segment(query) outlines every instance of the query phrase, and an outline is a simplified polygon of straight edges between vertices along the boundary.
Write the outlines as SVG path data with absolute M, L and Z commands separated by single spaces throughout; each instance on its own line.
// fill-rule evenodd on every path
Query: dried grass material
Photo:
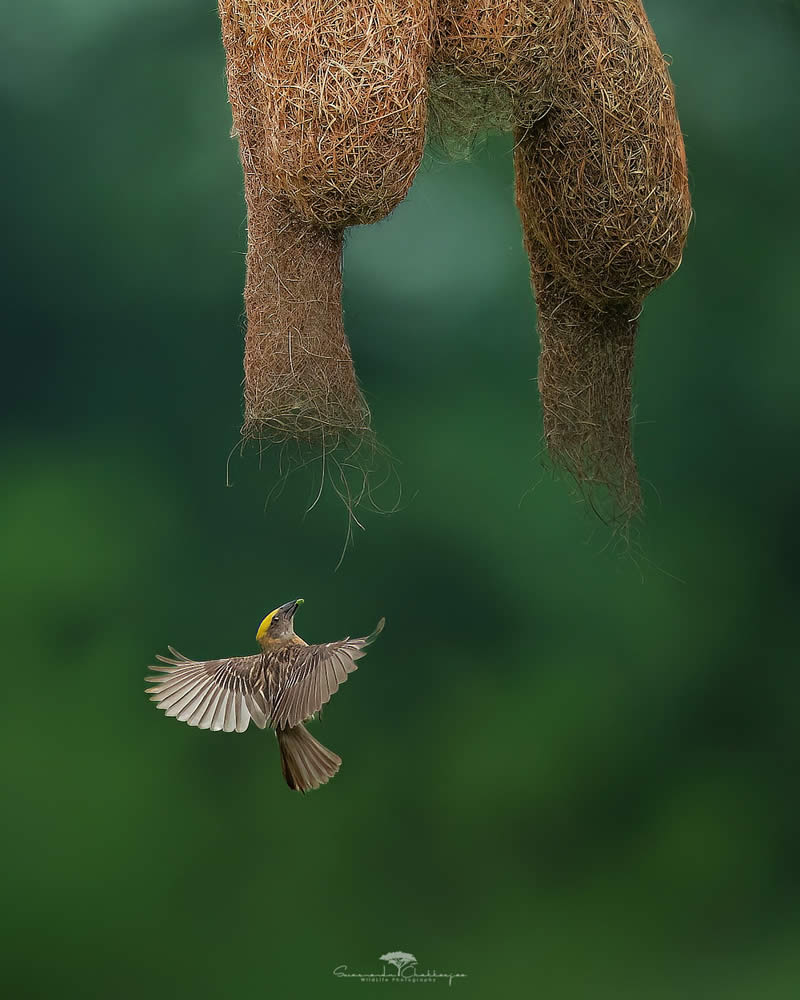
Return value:
M 342 232 L 323 230 L 296 219 L 282 204 L 266 195 L 255 201 L 251 193 L 248 202 L 256 210 L 250 212 L 248 264 L 245 298 L 247 319 L 244 392 L 245 416 L 242 434 L 245 439 L 264 439 L 277 443 L 292 440 L 333 449 L 342 438 L 363 438 L 370 434 L 370 412 L 357 383 L 342 319 L 341 298 Z
M 544 439 L 550 456 L 573 477 L 582 496 L 604 520 L 624 524 L 640 509 L 641 497 L 630 432 L 631 383 L 638 318 L 638 305 L 622 301 L 597 310 L 552 270 L 542 252 L 542 269 L 535 268 L 539 333 L 541 345 L 538 382 L 543 418 Z
M 257 110 L 257 139 L 262 149 L 263 182 L 273 194 L 282 196 L 301 218 L 332 229 L 380 220 L 405 197 L 423 155 L 427 99 L 427 76 L 433 20 L 432 0 L 219 0 L 229 62 L 237 65 L 237 105 Z
M 565 20 L 554 15 L 558 6 L 538 0 L 445 0 L 439 3 L 434 33 L 429 92 L 429 138 L 451 157 L 468 156 L 479 134 L 489 131 L 507 131 L 517 126 L 533 124 L 549 108 L 552 85 L 551 70 L 564 43 L 560 35 Z
M 637 315 L 644 296 L 678 266 L 691 214 L 683 146 L 667 69 L 639 0 L 219 0 L 228 65 L 229 92 L 243 160 L 249 224 L 245 435 L 261 439 L 316 443 L 369 435 L 369 414 L 355 379 L 340 313 L 342 228 L 383 218 L 406 194 L 422 156 L 429 96 L 432 132 L 450 150 L 469 146 L 480 129 L 515 128 L 516 191 L 539 309 L 542 356 L 540 377 L 549 450 L 585 488 L 605 485 L 626 517 L 639 505 L 639 493 L 630 443 L 630 372 Z
M 518 129 L 516 149 L 517 200 L 532 268 L 542 346 L 540 377 L 546 439 L 552 457 L 567 468 L 582 487 L 606 486 L 624 519 L 639 510 L 640 494 L 630 442 L 630 372 L 636 323 L 644 296 L 678 267 L 691 216 L 684 148 L 667 68 L 639 0 L 583 0 L 573 8 L 558 88 L 549 113 L 533 127 Z
M 341 314 L 341 256 L 343 227 L 381 219 L 405 196 L 423 154 L 432 11 L 428 0 L 218 0 L 227 60 L 229 95 L 244 171 L 248 221 L 245 368 L 243 438 L 276 443 L 292 441 L 328 452 L 342 442 L 349 455 L 357 442 L 371 439 L 369 411 L 357 384 Z
M 470 79 L 451 71 L 438 71 L 431 75 L 429 86 L 428 123 L 428 141 L 431 147 L 439 150 L 449 159 L 468 159 L 475 150 L 479 137 L 489 132 L 504 132 L 513 129 L 515 122 L 513 98 L 507 87 Z
M 568 14 L 573 4 L 567 0 L 440 0 L 434 34 L 432 59 L 434 74 L 457 75 L 470 82 L 498 86 L 507 90 L 514 105 L 515 124 L 527 124 L 530 114 L 536 119 L 548 104 L 559 81 L 553 77 L 554 70 L 563 60 L 570 21 Z
M 517 163 L 517 199 L 524 225 L 547 250 L 554 267 L 589 301 L 599 306 L 610 300 L 627 298 L 639 300 L 674 271 L 680 261 L 691 215 L 684 147 L 666 64 L 638 0 L 584 0 L 575 6 L 559 76 L 563 81 L 545 118 L 535 126 L 518 130 Z

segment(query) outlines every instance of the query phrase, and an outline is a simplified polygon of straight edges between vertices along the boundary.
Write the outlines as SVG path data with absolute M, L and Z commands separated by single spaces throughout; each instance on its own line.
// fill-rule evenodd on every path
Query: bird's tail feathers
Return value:
M 302 723 L 291 728 L 276 731 L 280 751 L 282 772 L 287 783 L 291 789 L 303 792 L 316 788 L 325 783 L 338 772 L 341 765 L 341 758 L 318 742 L 308 731 Z

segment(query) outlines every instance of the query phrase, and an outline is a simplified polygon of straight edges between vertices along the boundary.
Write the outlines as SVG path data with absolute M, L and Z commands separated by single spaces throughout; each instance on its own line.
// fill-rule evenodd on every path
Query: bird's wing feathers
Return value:
M 164 666 L 155 665 L 150 668 L 160 672 L 160 676 L 148 677 L 155 685 L 147 689 L 152 701 L 169 716 L 197 727 L 214 731 L 241 732 L 247 729 L 251 718 L 259 728 L 265 728 L 269 720 L 269 713 L 263 692 L 263 655 L 207 661 L 192 661 L 169 646 L 173 658 L 156 657 Z
M 317 645 L 287 647 L 285 651 L 288 655 L 278 674 L 278 678 L 271 701 L 271 724 L 276 728 L 293 727 L 311 716 L 326 704 L 351 672 L 357 669 L 356 661 L 365 654 L 366 648 L 382 630 L 385 622 L 382 618 L 373 633 L 369 636 Z

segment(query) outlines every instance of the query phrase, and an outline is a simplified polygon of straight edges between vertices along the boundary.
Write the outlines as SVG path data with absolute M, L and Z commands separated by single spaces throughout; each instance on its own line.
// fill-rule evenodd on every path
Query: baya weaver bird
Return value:
M 155 703 L 170 716 L 202 729 L 230 732 L 244 732 L 252 719 L 261 730 L 269 725 L 276 733 L 284 778 L 291 789 L 304 792 L 324 784 L 340 770 L 341 758 L 318 742 L 303 725 L 326 704 L 356 666 L 356 661 L 365 654 L 365 649 L 381 631 L 386 621 L 382 617 L 372 635 L 310 646 L 294 632 L 294 617 L 302 598 L 275 609 L 260 623 L 256 638 L 262 651 L 256 655 L 195 662 L 168 646 L 172 658 L 156 656 L 164 666 L 152 666 L 161 676 L 146 678 L 156 685 L 146 689 Z

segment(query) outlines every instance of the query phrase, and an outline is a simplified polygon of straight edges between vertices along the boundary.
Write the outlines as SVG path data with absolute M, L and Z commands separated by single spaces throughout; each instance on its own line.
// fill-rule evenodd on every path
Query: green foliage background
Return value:
M 231 140 L 215 5 L 176 0 L 46 0 L 6 6 L 0 67 L 3 122 L 5 418 L 0 439 L 4 713 L 0 736 L 4 806 L 3 978 L 9 996 L 88 997 L 372 996 L 390 987 L 334 979 L 334 966 L 373 971 L 386 950 L 410 949 L 424 968 L 467 973 L 452 989 L 467 997 L 527 995 L 551 998 L 794 998 L 800 993 L 798 573 L 798 118 L 800 21 L 795 3 L 652 0 L 647 9 L 673 65 L 697 214 L 681 271 L 646 303 L 636 372 L 637 448 L 647 489 L 647 517 L 634 553 L 622 553 L 540 464 L 534 312 L 513 202 L 509 139 L 493 138 L 466 164 L 427 158 L 409 197 L 384 224 L 350 233 L 345 258 L 347 325 L 380 437 L 399 459 L 405 502 L 391 518 L 372 517 L 336 573 L 346 522 L 334 496 L 302 516 L 317 483 L 300 474 L 265 512 L 276 464 L 234 457 L 226 488 L 226 457 L 238 438 L 245 227 L 239 163 Z M 263 613 L 302 594 L 301 631 L 311 642 L 366 631 L 385 613 L 389 625 L 360 672 L 328 708 L 317 734 L 345 758 L 335 783 L 305 799 L 286 791 L 270 734 L 210 735 L 163 720 L 142 695 L 144 667 L 169 642 L 197 658 L 250 652 Z

